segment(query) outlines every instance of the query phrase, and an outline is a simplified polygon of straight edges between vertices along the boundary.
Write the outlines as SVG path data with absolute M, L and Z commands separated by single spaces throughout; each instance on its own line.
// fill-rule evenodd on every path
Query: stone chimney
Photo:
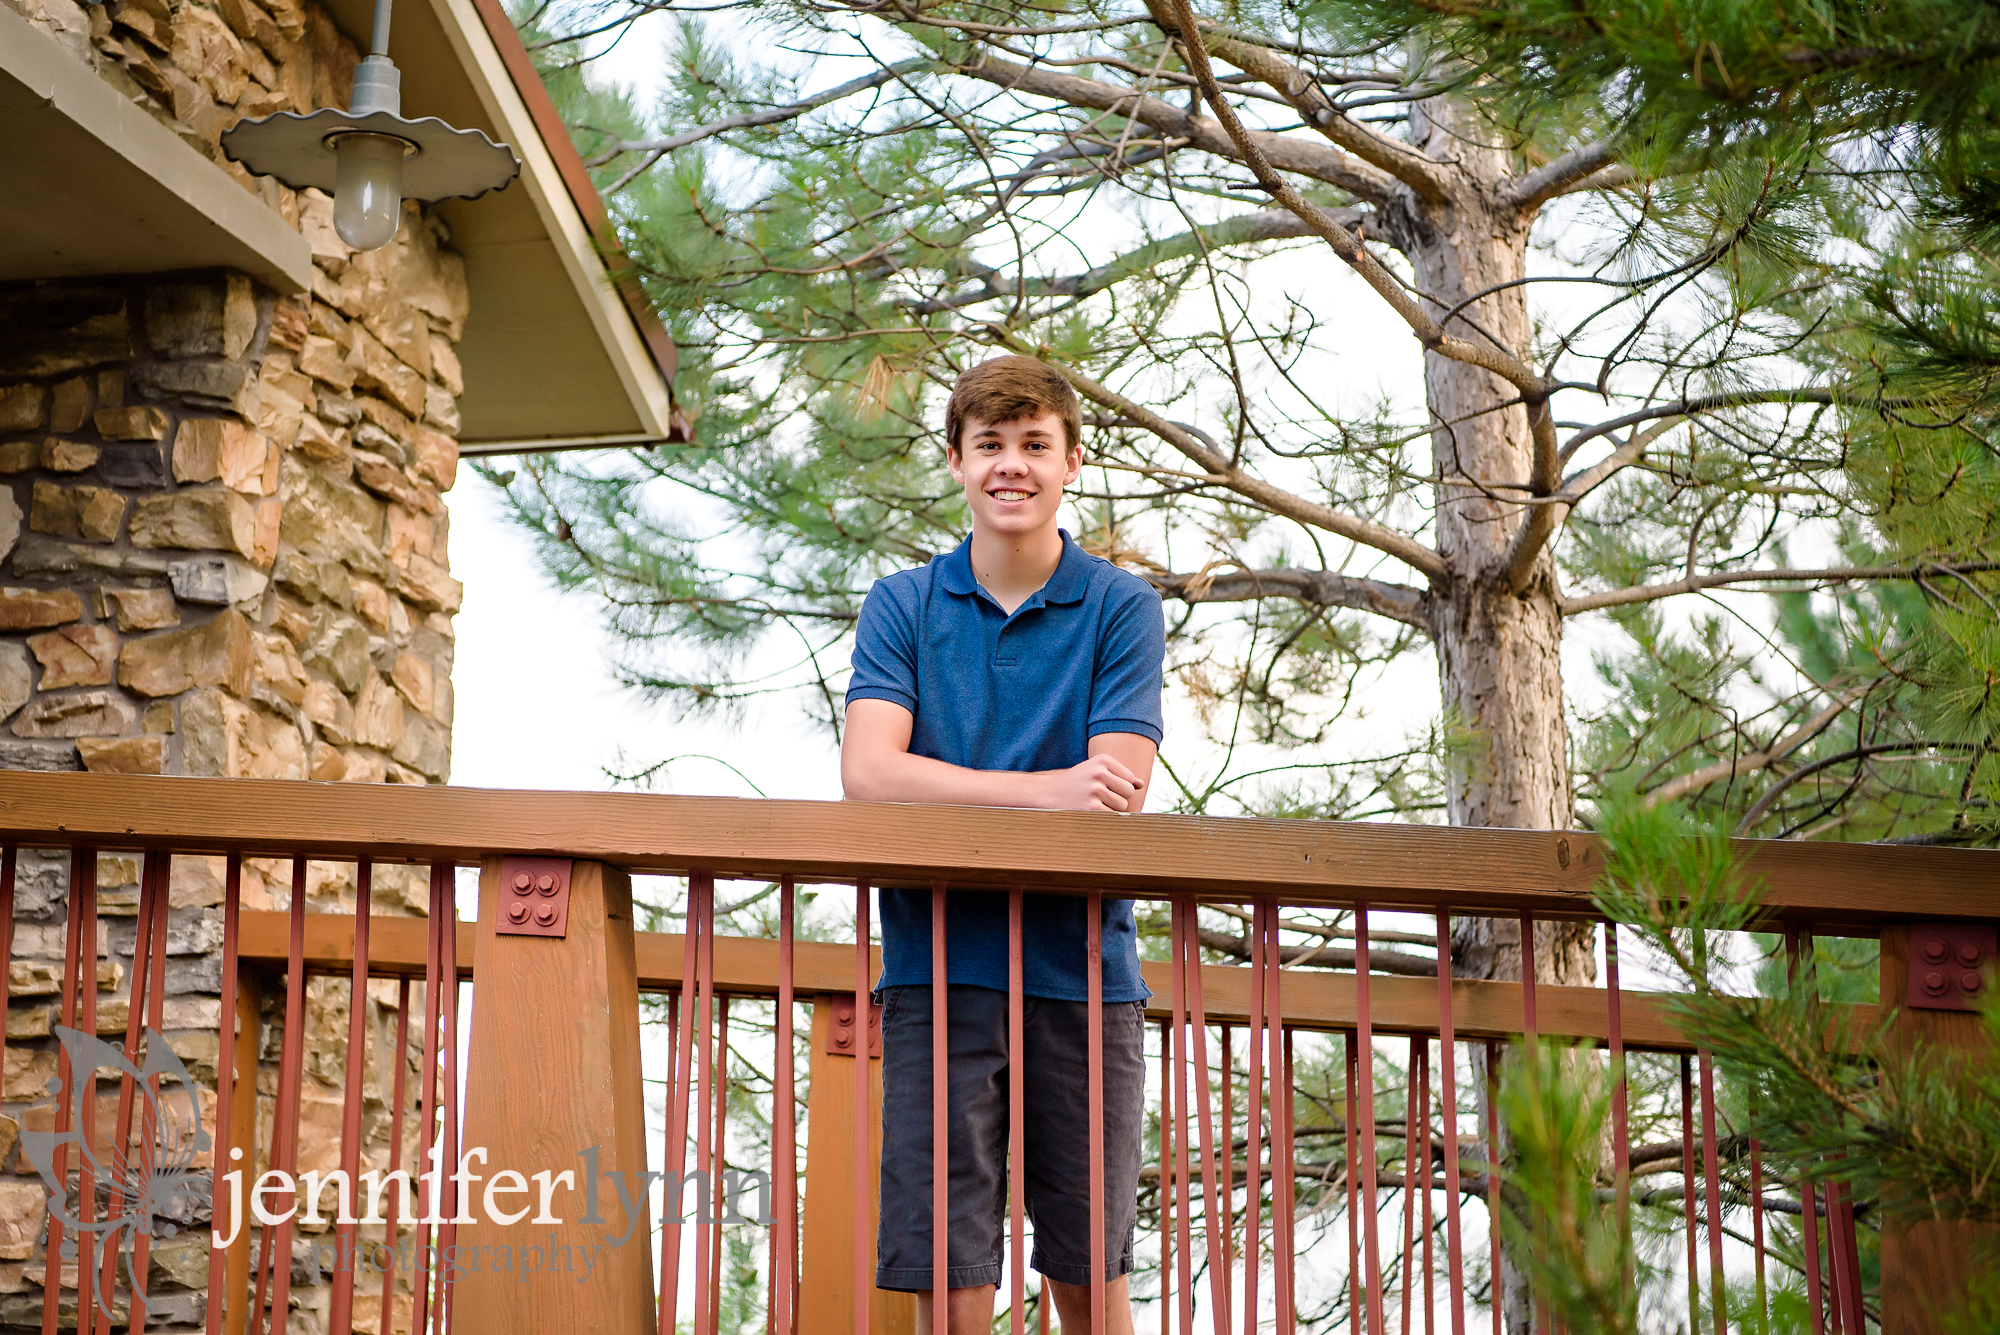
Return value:
M 453 624 L 462 588 L 449 572 L 447 495 L 457 477 L 458 343 L 469 315 L 464 266 L 441 219 L 411 205 L 391 246 L 357 255 L 334 234 L 329 199 L 252 178 L 220 155 L 218 136 L 239 117 L 345 103 L 358 54 L 320 6 L 298 0 L 116 0 L 86 10 L 68 0 L 5 0 L 278 210 L 312 243 L 312 290 L 284 296 L 228 271 L 110 276 L 0 286 L 0 768 L 423 784 L 449 776 Z M 51 1128 L 69 852 L 21 850 L 3 1088 L 0 1092 L 0 1326 L 40 1326 L 43 1301 L 44 1190 L 18 1148 L 22 1128 Z M 222 860 L 180 857 L 173 865 L 165 1037 L 197 1078 L 213 1087 L 218 1057 Z M 317 978 L 309 986 L 300 1167 L 335 1166 L 347 1036 L 347 983 Z M 118 854 L 99 858 L 99 1030 L 118 1041 L 125 1033 L 140 860 Z M 155 1239 L 150 1279 L 154 1327 L 197 1329 L 205 1318 L 207 1192 L 172 1237 Z M 371 985 L 364 1135 L 369 1162 L 386 1159 L 396 984 Z M 259 1037 L 257 1169 L 269 1151 L 283 995 L 271 988 Z M 295 1249 L 292 1330 L 322 1329 L 327 1291 L 305 1232 Z M 424 868 L 382 867 L 375 875 L 376 913 L 422 914 L 427 908 Z M 290 864 L 251 861 L 244 870 L 245 909 L 283 909 L 290 903 Z M 312 912 L 352 908 L 353 867 L 312 863 L 306 888 Z M 75 1324 L 75 1264 L 61 1266 L 60 1322 Z M 357 1303 L 356 1330 L 377 1331 L 376 1299 Z M 116 1113 L 99 1112 L 100 1138 L 109 1138 Z M 115 1111 L 116 1084 L 104 1083 L 97 1096 Z M 393 1324 L 408 1329 L 407 1291 Z

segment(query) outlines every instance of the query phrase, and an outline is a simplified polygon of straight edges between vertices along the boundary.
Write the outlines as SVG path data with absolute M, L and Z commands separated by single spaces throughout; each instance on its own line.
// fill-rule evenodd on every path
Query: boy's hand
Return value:
M 1100 753 L 1069 769 L 1049 772 L 1046 776 L 1051 785 L 1049 805 L 1058 809 L 1123 812 L 1140 809 L 1144 781 L 1128 766 L 1109 754 Z

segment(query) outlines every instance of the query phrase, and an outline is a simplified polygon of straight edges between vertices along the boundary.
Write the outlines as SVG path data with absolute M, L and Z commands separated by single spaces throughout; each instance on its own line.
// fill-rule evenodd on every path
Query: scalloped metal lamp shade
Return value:
M 337 166 L 336 144 L 342 135 L 361 133 L 401 139 L 406 145 L 401 196 L 428 203 L 451 198 L 474 198 L 509 185 L 520 171 L 521 164 L 509 146 L 495 143 L 479 130 L 459 129 L 433 116 L 413 121 L 380 109 L 361 114 L 325 107 L 306 116 L 286 111 L 236 125 L 222 136 L 223 151 L 255 174 L 273 176 L 294 189 L 317 188 L 331 194 L 335 191 Z
M 356 66 L 350 111 L 327 107 L 306 115 L 284 112 L 237 124 L 221 137 L 224 152 L 256 174 L 273 176 L 295 189 L 318 188 L 334 195 L 336 230 L 347 243 L 361 250 L 375 250 L 391 241 L 401 224 L 401 200 L 428 202 L 451 198 L 474 198 L 509 184 L 521 170 L 513 151 L 475 130 L 461 130 L 437 118 L 407 119 L 400 115 L 400 72 L 386 54 L 390 0 L 378 0 L 374 51 Z

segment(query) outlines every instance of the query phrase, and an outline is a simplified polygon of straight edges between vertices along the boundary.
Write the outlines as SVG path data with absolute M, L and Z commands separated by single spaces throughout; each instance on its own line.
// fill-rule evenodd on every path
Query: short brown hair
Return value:
M 1057 371 L 1037 359 L 1022 355 L 1005 355 L 984 361 L 964 373 L 956 383 L 948 404 L 945 427 L 947 449 L 960 449 L 960 434 L 969 418 L 997 424 L 1053 412 L 1062 419 L 1067 453 L 1080 447 L 1081 413 L 1079 401 L 1069 382 Z

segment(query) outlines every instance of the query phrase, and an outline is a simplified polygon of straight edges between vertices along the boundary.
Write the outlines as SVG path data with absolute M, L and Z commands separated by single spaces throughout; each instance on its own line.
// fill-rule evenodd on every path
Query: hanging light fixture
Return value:
M 433 117 L 411 120 L 400 115 L 400 72 L 387 55 L 392 0 L 376 0 L 371 51 L 356 69 L 350 109 L 323 108 L 304 116 L 286 111 L 235 125 L 221 137 L 224 152 L 255 174 L 272 176 L 295 189 L 316 188 L 333 194 L 335 228 L 342 239 L 359 250 L 376 250 L 391 241 L 399 228 L 404 198 L 425 202 L 476 197 L 510 184 L 521 167 L 510 146 L 495 143 L 479 130 L 459 129 Z

